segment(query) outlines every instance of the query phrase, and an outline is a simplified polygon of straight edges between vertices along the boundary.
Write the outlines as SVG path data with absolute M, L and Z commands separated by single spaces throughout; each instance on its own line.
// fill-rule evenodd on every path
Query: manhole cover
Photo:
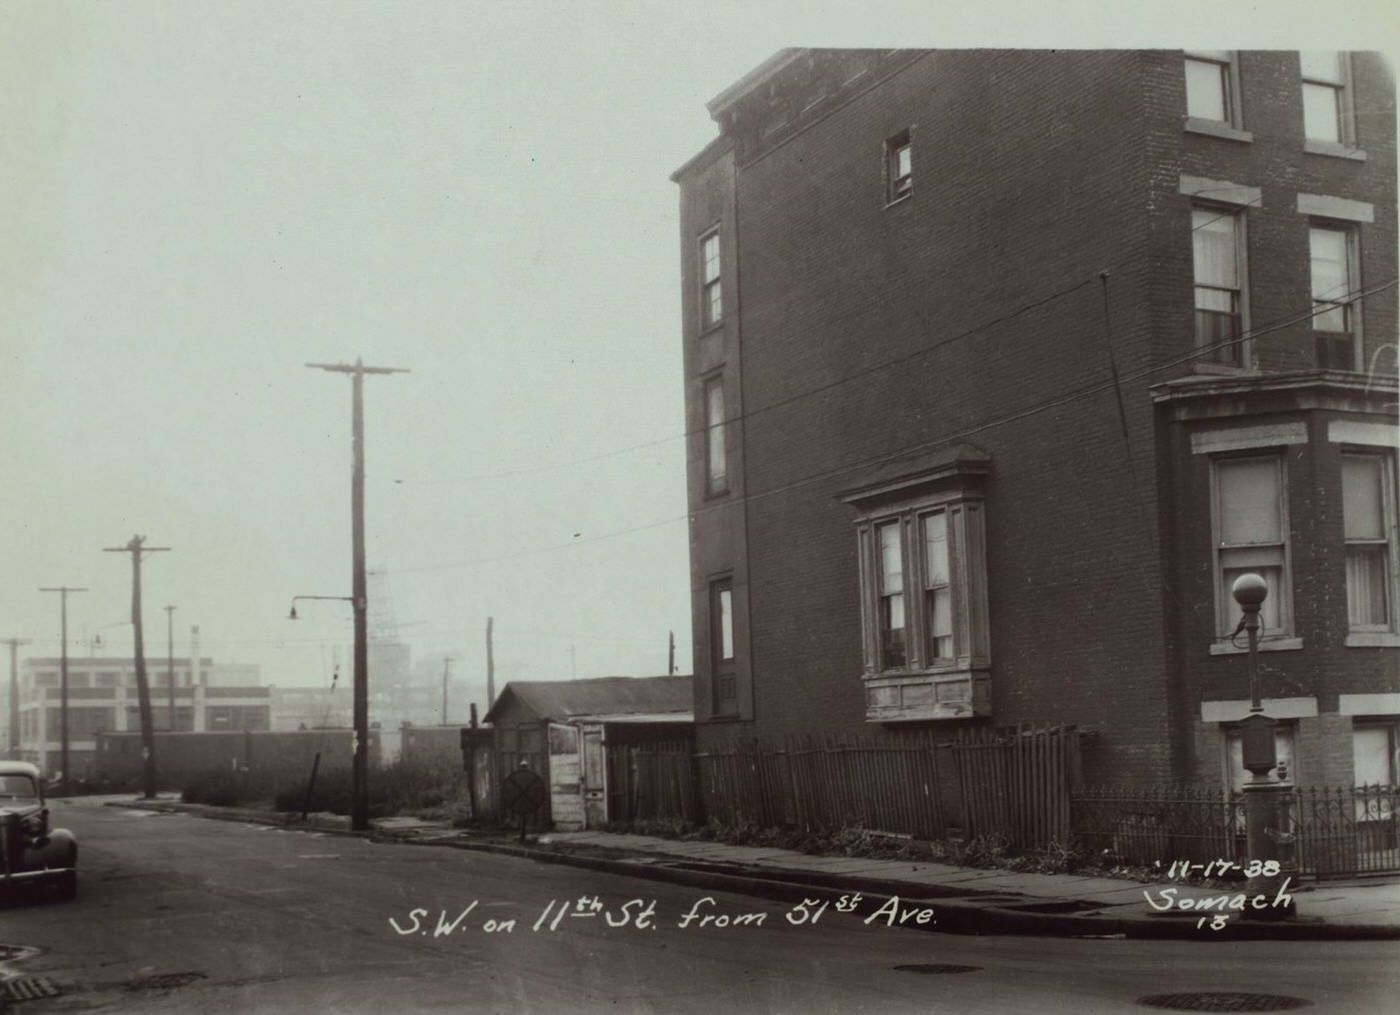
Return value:
M 928 974 L 952 974 L 978 971 L 981 967 L 970 965 L 930 963 L 917 964 L 903 964 L 894 966 L 894 970 Z
M 1228 992 L 1193 992 L 1150 996 L 1139 998 L 1137 1004 L 1160 1009 L 1201 1012 L 1259 1012 L 1287 1010 L 1311 1006 L 1312 1002 L 1305 999 L 1280 995 Z
M 147 977 L 127 983 L 124 988 L 129 992 L 178 988 L 206 978 L 206 974 L 199 972 L 181 972 Z
M 0 996 L 7 1000 L 19 1002 L 59 996 L 62 992 L 52 980 L 41 976 L 27 976 L 6 980 L 0 988 Z

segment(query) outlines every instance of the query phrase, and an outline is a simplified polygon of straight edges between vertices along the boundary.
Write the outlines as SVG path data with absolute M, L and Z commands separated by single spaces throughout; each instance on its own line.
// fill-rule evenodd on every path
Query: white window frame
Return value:
M 717 225 L 701 234 L 698 243 L 697 271 L 699 282 L 699 320 L 702 333 L 723 324 L 724 314 L 722 278 L 723 272 L 723 253 L 720 227 Z
M 1341 368 L 1353 371 L 1361 370 L 1363 324 L 1360 301 L 1357 295 L 1361 289 L 1359 227 L 1354 223 L 1328 220 L 1310 219 L 1309 224 L 1309 296 L 1313 309 L 1312 328 L 1317 344 L 1317 353 L 1319 365 L 1334 357 L 1326 348 L 1344 338 L 1350 342 L 1351 352 L 1349 365 Z M 1316 291 L 1314 238 L 1318 232 L 1336 233 L 1342 235 L 1346 261 L 1346 291 L 1335 295 L 1343 298 L 1320 298 Z M 1322 329 L 1317 326 L 1320 315 L 1333 310 L 1341 311 L 1344 327 L 1340 330 Z
M 1334 76 L 1309 74 L 1306 69 L 1307 60 L 1303 52 L 1299 53 L 1299 75 L 1305 142 L 1305 149 L 1318 154 L 1342 154 L 1357 147 L 1352 70 L 1350 54 L 1344 51 L 1318 51 L 1318 56 L 1325 52 L 1336 58 L 1336 72 Z M 1328 92 L 1332 100 L 1336 138 L 1309 135 L 1308 96 L 1310 90 L 1316 93 Z
M 1377 448 L 1342 447 L 1343 470 L 1348 459 L 1360 459 L 1378 462 L 1380 474 L 1380 503 L 1382 530 L 1381 537 L 1360 539 L 1347 537 L 1344 524 L 1344 551 L 1348 561 L 1354 547 L 1379 548 L 1383 555 L 1383 571 L 1385 583 L 1385 620 L 1380 624 L 1353 623 L 1350 582 L 1347 589 L 1348 633 L 1354 635 L 1376 635 L 1394 635 L 1397 630 L 1397 600 L 1400 596 L 1400 563 L 1397 558 L 1400 540 L 1397 535 L 1396 457 L 1395 452 Z M 1343 517 L 1346 512 L 1347 488 L 1343 471 L 1342 488 Z
M 1232 225 L 1236 286 L 1233 291 L 1235 328 L 1234 343 L 1210 351 L 1208 362 L 1212 365 L 1248 369 L 1252 362 L 1252 344 L 1247 337 L 1249 333 L 1249 294 L 1247 217 L 1244 208 L 1193 201 L 1191 221 L 1193 244 L 1193 332 L 1197 348 L 1206 349 L 1216 343 L 1203 341 L 1199 315 L 1202 311 L 1201 292 L 1203 288 L 1225 291 L 1219 287 L 1202 286 L 1194 251 L 1196 231 L 1205 225 L 1227 219 Z
M 1210 460 L 1211 524 L 1212 544 L 1212 577 L 1216 607 L 1213 651 L 1245 650 L 1231 638 L 1242 612 L 1224 582 L 1225 555 L 1232 553 L 1247 555 L 1250 550 L 1261 556 L 1272 548 L 1278 548 L 1279 581 L 1269 588 L 1269 596 L 1278 606 L 1278 630 L 1262 629 L 1259 645 L 1261 650 L 1302 648 L 1302 642 L 1294 634 L 1290 525 L 1288 506 L 1288 473 L 1286 456 L 1276 451 L 1212 456 Z M 1277 481 L 1280 542 L 1226 544 L 1221 537 L 1223 533 L 1220 471 L 1235 464 L 1269 462 L 1274 466 Z

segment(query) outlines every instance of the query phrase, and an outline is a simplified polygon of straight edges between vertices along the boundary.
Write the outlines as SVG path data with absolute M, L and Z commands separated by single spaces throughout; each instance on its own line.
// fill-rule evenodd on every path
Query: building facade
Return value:
M 247 664 L 216 664 L 208 657 L 194 656 L 147 662 L 153 725 L 157 731 L 214 732 L 266 731 L 272 728 L 272 688 L 258 685 L 259 667 Z M 99 657 L 71 657 L 67 659 L 69 764 L 74 778 L 94 777 L 98 733 L 140 731 L 139 699 L 134 660 Z M 33 657 L 23 660 L 19 672 L 19 759 L 34 763 L 53 778 L 60 772 L 63 734 L 62 660 L 58 657 Z
M 1316 784 L 1395 783 L 1400 696 L 1397 612 L 1395 85 L 1389 66 L 1370 53 L 789 50 L 778 54 L 708 104 L 720 136 L 679 170 L 697 743 L 814 733 L 901 737 L 912 731 L 1030 722 L 1078 725 L 1090 780 L 1242 779 L 1234 724 L 1248 712 L 1252 690 L 1230 582 L 1248 570 L 1268 580 L 1259 682 L 1292 781 Z

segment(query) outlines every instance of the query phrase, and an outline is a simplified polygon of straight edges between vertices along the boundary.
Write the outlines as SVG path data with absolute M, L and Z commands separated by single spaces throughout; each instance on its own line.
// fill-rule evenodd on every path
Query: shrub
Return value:
M 220 769 L 202 773 L 189 777 L 182 789 L 181 797 L 184 802 L 229 807 L 243 803 L 247 797 L 242 775 L 226 770 Z
M 370 773 L 368 781 L 368 813 L 372 819 L 444 808 L 455 801 L 458 788 L 455 781 L 444 782 L 444 775 L 429 768 L 410 764 L 396 764 Z M 342 814 L 351 812 L 353 784 L 351 769 L 342 767 L 319 772 L 311 794 L 309 810 Z M 274 795 L 274 806 L 280 811 L 300 812 L 307 801 L 307 783 L 303 780 L 283 783 Z

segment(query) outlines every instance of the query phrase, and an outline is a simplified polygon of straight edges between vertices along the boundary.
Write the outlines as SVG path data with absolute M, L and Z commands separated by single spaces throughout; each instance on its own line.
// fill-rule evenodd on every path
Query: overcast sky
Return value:
M 783 45 L 1331 45 L 1389 49 L 1397 28 L 1384 3 L 1176 5 L 1177 16 L 1104 23 L 1113 7 L 1088 3 L 1000 4 L 968 21 L 964 4 L 790 4 L 800 21 L 774 3 L 7 2 L 0 7 L 0 639 L 29 639 L 20 656 L 58 654 L 59 598 L 39 586 L 87 586 L 69 600 L 70 654 L 99 631 L 113 656 L 130 650 L 130 557 L 104 551 L 140 534 L 159 547 L 143 564 L 148 657 L 166 655 L 166 604 L 174 604 L 175 654 L 187 654 L 191 624 L 215 662 L 259 662 L 266 683 L 321 684 L 351 631 L 348 603 L 303 603 L 299 622 L 285 620 L 292 595 L 350 594 L 350 379 L 302 365 L 355 360 L 412 371 L 365 382 L 368 563 L 388 577 L 371 585 L 373 613 L 389 603 L 418 660 L 457 653 L 454 674 L 482 675 L 485 618 L 495 617 L 497 666 L 505 679 L 664 673 L 668 630 L 676 633 L 680 671 L 690 669 L 676 190 L 668 175 L 716 135 L 703 104 Z M 1250 9 L 1271 11 L 1269 24 L 1251 23 Z

